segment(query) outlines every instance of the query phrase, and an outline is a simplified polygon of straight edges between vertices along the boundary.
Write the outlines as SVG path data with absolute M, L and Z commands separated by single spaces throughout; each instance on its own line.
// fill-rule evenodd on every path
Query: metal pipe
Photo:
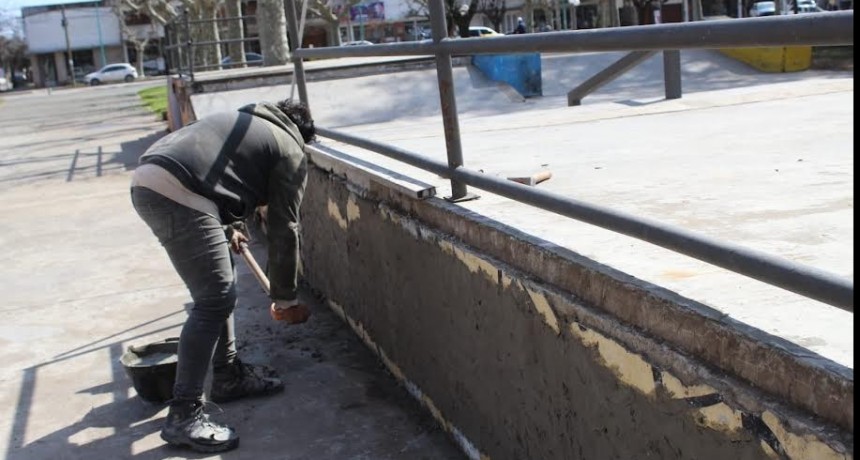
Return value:
M 222 17 L 218 17 L 210 19 L 205 19 L 191 20 L 190 23 L 193 24 L 217 22 L 236 20 L 253 19 L 256 17 L 253 15 L 243 15 L 245 16 Z
M 609 66 L 588 79 L 567 93 L 568 106 L 577 106 L 581 105 L 582 99 L 586 96 L 592 93 L 621 76 L 634 67 L 652 57 L 657 52 L 653 51 L 635 51 L 625 55 Z
M 682 88 L 681 67 L 680 50 L 663 50 L 663 65 L 664 77 L 665 99 L 678 99 L 682 97 Z
M 437 76 L 447 155 L 449 168 L 454 169 L 464 164 L 460 134 L 453 76 L 452 59 L 450 54 L 441 50 L 435 57 L 436 62 Z M 438 44 L 448 36 L 448 27 L 446 22 L 445 7 L 442 0 L 430 0 L 429 4 L 431 25 L 434 43 Z M 466 199 L 468 195 L 466 184 L 452 179 L 451 181 L 452 193 L 450 200 L 455 201 Z
M 221 40 L 207 41 L 193 42 L 191 46 L 206 46 L 235 43 L 244 42 L 250 42 L 260 40 L 256 36 L 251 38 L 245 38 L 229 39 Z
M 552 212 L 642 240 L 758 280 L 853 313 L 853 281 L 832 273 L 797 263 L 738 245 L 719 241 L 653 220 L 591 204 L 560 195 L 461 167 L 454 169 L 443 163 L 396 147 L 317 126 L 317 134 L 321 136 L 376 152 L 449 179 L 455 179 L 477 188 Z
M 705 49 L 802 45 L 817 45 L 824 46 L 853 44 L 853 10 L 823 14 L 791 15 L 667 24 L 553 32 L 495 37 L 489 40 L 483 38 L 447 39 L 437 43 L 430 41 L 395 43 L 368 46 L 332 47 L 296 50 L 296 55 L 304 59 L 367 56 L 435 55 L 438 51 L 458 55 L 533 52 L 574 52 Z
M 285 13 L 287 22 L 288 44 L 294 68 L 293 77 L 298 88 L 299 96 L 300 101 L 309 107 L 305 76 L 303 64 L 303 59 L 298 51 L 301 51 L 301 43 L 298 34 L 298 24 L 295 7 L 295 0 L 284 0 Z
M 193 41 L 191 37 L 190 30 L 190 20 L 189 15 L 187 7 L 184 12 L 184 23 L 185 27 L 186 39 L 186 54 L 188 65 L 188 74 L 191 80 L 194 81 L 194 50 Z

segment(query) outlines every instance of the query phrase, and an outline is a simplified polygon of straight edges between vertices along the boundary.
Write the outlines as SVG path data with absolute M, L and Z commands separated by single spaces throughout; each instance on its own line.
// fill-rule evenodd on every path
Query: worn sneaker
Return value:
M 194 451 L 207 453 L 222 452 L 234 449 L 239 446 L 239 437 L 232 428 L 209 420 L 209 415 L 204 413 L 204 404 L 200 401 L 172 401 L 166 420 L 161 432 L 161 438 L 170 445 L 189 448 Z
M 232 364 L 217 367 L 213 369 L 213 379 L 210 394 L 210 400 L 220 403 L 236 400 L 240 398 L 269 395 L 283 390 L 284 386 L 274 370 L 269 367 L 244 363 L 237 358 Z

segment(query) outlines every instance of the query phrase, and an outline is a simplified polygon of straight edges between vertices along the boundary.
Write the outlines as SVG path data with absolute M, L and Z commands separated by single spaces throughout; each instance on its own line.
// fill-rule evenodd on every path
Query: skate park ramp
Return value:
M 453 69 L 465 164 L 468 168 L 501 177 L 551 169 L 553 177 L 539 188 L 662 222 L 853 278 L 853 73 L 809 71 L 791 74 L 762 73 L 713 51 L 683 51 L 682 62 L 683 99 L 664 101 L 661 55 L 657 55 L 583 100 L 581 107 L 567 107 L 566 92 L 621 57 L 623 53 L 547 54 L 542 57 L 544 97 L 524 99 L 466 66 Z M 493 335 L 497 326 L 531 347 L 532 320 L 543 315 L 551 333 L 572 344 L 585 331 L 579 317 L 567 317 L 569 331 L 543 299 L 543 287 L 521 278 L 507 265 L 521 263 L 539 270 L 543 265 L 510 248 L 520 239 L 533 238 L 529 251 L 565 251 L 621 273 L 626 282 L 617 290 L 594 292 L 595 302 L 622 297 L 631 284 L 648 283 L 650 296 L 682 296 L 677 304 L 702 311 L 708 324 L 726 324 L 755 343 L 792 357 L 787 360 L 835 376 L 853 393 L 853 318 L 852 314 L 650 245 L 477 190 L 481 199 L 457 204 L 404 204 L 399 215 L 395 205 L 331 181 L 332 171 L 314 171 L 309 202 L 317 267 L 311 274 L 354 328 L 413 379 L 472 440 L 487 435 L 483 427 L 512 423 L 501 410 L 495 424 L 464 410 L 473 406 L 463 401 L 499 398 L 479 407 L 492 413 L 513 388 L 500 388 L 490 396 L 480 389 L 457 394 L 423 367 L 439 364 L 438 374 L 472 379 L 471 349 L 508 345 L 506 337 Z M 446 154 L 435 71 L 423 70 L 308 83 L 309 102 L 318 124 L 444 161 Z M 727 366 L 748 367 L 753 382 L 802 389 L 827 400 L 829 392 L 789 382 L 784 369 L 715 341 L 693 334 L 685 336 L 704 354 L 721 357 Z M 289 97 L 290 85 L 191 96 L 197 116 L 254 102 Z M 451 194 L 448 180 L 360 149 L 324 139 L 321 144 L 436 187 L 439 197 Z M 411 326 L 404 308 L 416 315 L 460 301 L 468 312 L 444 317 L 462 329 L 444 342 Z M 653 323 L 631 322 L 647 333 L 622 340 L 622 349 L 634 349 L 652 333 L 672 343 L 676 330 L 656 331 L 677 318 L 642 309 L 638 298 L 623 306 L 633 319 L 652 318 Z M 532 286 L 507 307 L 485 311 L 452 294 L 446 281 L 489 303 L 490 294 L 519 284 Z M 555 368 L 538 363 L 531 369 L 548 380 L 533 381 L 506 374 L 501 354 L 487 350 L 486 360 L 499 365 L 498 380 L 539 387 L 558 377 Z M 413 297 L 371 288 L 376 283 L 350 266 L 377 266 L 391 286 L 432 284 Z M 450 360 L 463 365 L 456 373 L 411 342 L 410 333 L 441 348 L 456 341 L 461 354 L 451 353 Z M 641 372 L 647 391 L 671 381 L 645 352 Z M 741 405 L 726 419 L 732 427 L 760 426 L 760 420 L 739 418 L 761 410 Z M 440 261 L 433 244 L 469 267 L 458 271 Z M 418 250 L 436 264 L 428 271 L 420 261 L 411 264 L 408 249 Z M 501 311 L 524 314 L 491 326 L 482 322 Z M 427 230 L 410 221 L 414 213 L 443 227 Z M 497 285 L 480 292 L 466 281 L 472 275 L 478 284 L 497 280 Z M 363 302 L 389 309 L 383 314 L 370 314 Z M 539 314 L 517 311 L 530 300 Z M 466 242 L 450 250 L 449 233 Z M 551 396 L 566 402 L 566 387 Z M 551 339 L 539 346 L 567 348 Z M 737 397 L 731 384 L 721 398 Z M 540 419 L 541 427 L 557 427 L 554 421 Z M 572 372 L 558 381 L 570 383 L 576 379 Z M 703 379 L 709 389 L 720 376 Z M 693 398 L 692 386 L 680 393 Z M 403 322 L 384 322 L 404 315 Z M 548 401 L 535 397 L 535 407 Z

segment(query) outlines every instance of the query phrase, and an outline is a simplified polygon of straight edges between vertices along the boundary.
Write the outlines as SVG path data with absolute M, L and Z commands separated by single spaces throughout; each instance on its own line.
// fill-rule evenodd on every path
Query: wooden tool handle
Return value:
M 534 184 L 538 184 L 551 178 L 552 177 L 552 173 L 551 172 L 547 170 L 548 171 L 542 171 L 532 175 L 532 179 Z
M 240 248 L 241 254 L 251 270 L 267 294 L 270 294 L 270 283 L 265 273 L 258 264 L 249 249 L 246 243 L 241 243 Z

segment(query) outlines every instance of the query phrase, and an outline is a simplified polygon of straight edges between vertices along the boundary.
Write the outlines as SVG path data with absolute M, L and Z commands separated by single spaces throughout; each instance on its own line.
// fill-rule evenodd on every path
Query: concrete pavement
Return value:
M 285 459 L 462 459 L 458 449 L 337 317 L 309 297 L 314 315 L 309 323 L 294 328 L 273 324 L 268 317 L 266 297 L 244 265 L 238 261 L 240 305 L 237 312 L 240 354 L 248 361 L 269 363 L 285 377 L 286 392 L 266 399 L 225 404 L 220 418 L 236 426 L 243 440 L 239 450 L 222 455 L 200 455 L 165 447 L 157 434 L 167 409 L 138 399 L 118 360 L 127 347 L 178 335 L 190 297 L 154 237 L 134 213 L 128 198 L 129 173 L 145 148 L 164 134 L 164 124 L 140 107 L 135 91 L 152 83 L 132 84 L 2 95 L 0 103 L 0 209 L 6 221 L 0 240 L 5 250 L 0 268 L 0 307 L 7 317 L 0 329 L 4 360 L 0 375 L 0 451 L 5 459 L 160 459 L 164 458 Z M 265 264 L 265 255 L 254 245 L 258 260 Z

